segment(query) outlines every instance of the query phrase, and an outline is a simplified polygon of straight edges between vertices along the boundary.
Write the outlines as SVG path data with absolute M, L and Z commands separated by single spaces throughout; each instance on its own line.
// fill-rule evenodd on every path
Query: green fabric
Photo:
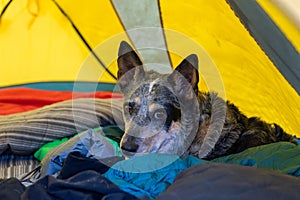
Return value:
M 115 141 L 107 137 L 105 139 L 109 141 L 114 147 L 116 156 L 122 156 L 122 153 L 120 148 L 119 143 L 118 143 Z
M 119 145 L 119 143 L 123 134 L 122 128 L 121 130 L 119 127 L 120 126 L 110 125 L 112 126 L 108 126 L 102 127 L 102 132 L 103 134 L 110 143 L 114 146 L 117 156 L 122 156 Z M 41 147 L 34 153 L 34 157 L 38 159 L 40 161 L 44 160 L 43 159 L 48 153 L 51 150 L 66 142 L 71 138 L 65 138 L 56 140 L 52 142 L 50 142 L 46 144 Z M 98 128 L 100 127 L 92 129 L 95 131 L 97 131 L 100 129 Z M 83 132 L 82 132 L 78 134 L 85 133 Z
M 124 127 L 120 127 L 115 125 L 109 125 L 104 127 L 103 126 L 102 131 L 104 135 L 105 136 L 109 138 L 118 143 L 120 143 L 122 137 L 124 132 Z
M 259 168 L 263 168 L 276 171 L 287 174 L 295 176 L 300 177 L 300 146 L 295 145 L 291 143 L 285 142 L 274 143 L 260 146 L 248 149 L 240 153 L 227 156 L 219 158 L 213 160 L 213 162 L 218 162 L 225 163 L 242 165 L 247 166 L 251 166 Z
M 42 160 L 47 154 L 50 150 L 64 143 L 70 139 L 68 138 L 62 138 L 46 144 L 44 145 L 40 148 L 34 153 L 34 157 L 40 161 L 42 161 Z

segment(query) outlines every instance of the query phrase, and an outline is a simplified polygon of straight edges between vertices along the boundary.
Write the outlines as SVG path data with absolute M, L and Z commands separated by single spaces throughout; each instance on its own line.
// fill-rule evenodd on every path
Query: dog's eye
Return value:
M 164 119 L 166 115 L 165 110 L 161 109 L 157 109 L 159 110 L 155 111 L 153 115 L 155 119 L 159 120 Z
M 134 102 L 129 102 L 125 104 L 124 105 L 124 111 L 127 113 L 132 114 L 133 109 L 135 104 Z

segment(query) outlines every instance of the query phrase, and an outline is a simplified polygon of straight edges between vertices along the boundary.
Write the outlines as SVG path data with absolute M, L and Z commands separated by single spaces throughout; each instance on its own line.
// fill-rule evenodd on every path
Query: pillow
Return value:
M 113 125 L 123 125 L 122 112 L 122 99 L 109 99 L 87 98 L 83 98 L 81 99 L 69 100 L 57 103 L 31 111 L 4 116 L 0 116 L 0 154 L 8 151 L 15 155 L 30 155 L 43 145 L 54 140 L 66 137 L 70 137 L 78 133 L 86 130 L 90 128 L 95 128 L 100 126 Z

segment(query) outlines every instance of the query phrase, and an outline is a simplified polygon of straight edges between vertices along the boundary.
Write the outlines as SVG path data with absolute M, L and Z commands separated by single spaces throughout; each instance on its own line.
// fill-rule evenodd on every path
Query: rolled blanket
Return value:
M 40 147 L 46 143 L 65 137 L 70 137 L 78 133 L 86 130 L 90 128 L 95 128 L 100 126 L 113 125 L 123 125 L 122 112 L 122 99 L 108 99 L 86 98 L 82 99 L 77 99 L 60 102 L 31 111 L 4 116 L 0 116 L 0 154 L 6 151 L 10 151 L 12 154 L 19 155 L 31 155 Z

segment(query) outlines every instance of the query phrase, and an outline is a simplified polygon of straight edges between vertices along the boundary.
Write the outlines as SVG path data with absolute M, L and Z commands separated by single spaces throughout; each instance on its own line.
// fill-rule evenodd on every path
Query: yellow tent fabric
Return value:
M 52 1 L 42 0 L 31 0 L 27 1 L 17 0 L 12 2 L 7 11 L 1 20 L 1 33 L 0 42 L 1 46 L 0 55 L 0 59 L 2 64 L 1 71 L 0 86 L 5 86 L 25 83 L 51 81 L 73 81 L 76 77 L 80 66 L 86 58 L 89 52 L 73 29 L 70 23 L 61 13 Z M 87 4 L 75 3 L 68 1 L 61 1 L 61 5 L 73 18 L 94 47 L 99 43 L 114 34 L 123 31 L 117 17 L 108 1 L 91 1 Z M 93 72 L 83 77 L 83 80 L 93 80 Z M 105 27 L 105 31 L 100 31 L 101 27 Z M 7 2 L 2 4 L 2 9 Z M 77 13 L 89 13 L 83 15 Z
M 115 43 L 107 43 L 104 51 L 97 51 L 97 55 L 102 59 L 104 63 L 115 76 L 117 71 L 115 62 L 119 42 L 124 39 L 130 41 L 138 48 L 138 39 L 134 40 L 130 34 L 123 33 L 130 28 L 140 28 L 142 25 L 160 27 L 178 32 L 190 38 L 205 49 L 216 65 L 222 79 L 227 99 L 234 103 L 248 116 L 258 116 L 267 121 L 278 123 L 288 132 L 300 136 L 300 100 L 299 95 L 280 72 L 246 29 L 225 0 L 208 1 L 204 0 L 193 0 L 183 1 L 179 0 L 141 1 L 124 1 L 128 7 L 122 10 L 121 1 L 91 0 L 83 2 L 66 0 L 15 0 L 4 10 L 10 0 L 3 0 L 0 4 L 0 9 L 3 13 L 0 25 L 0 87 L 4 87 L 29 83 L 79 81 L 115 83 L 115 79 L 104 70 L 95 59 L 91 59 L 90 51 L 76 32 L 69 19 L 73 22 L 92 49 L 113 39 Z M 258 0 L 260 4 L 287 36 L 299 53 L 300 31 L 280 11 L 267 0 Z M 167 48 L 177 48 L 167 31 L 164 35 Z M 182 57 L 171 53 L 169 58 L 172 65 L 176 66 Z M 149 19 L 159 17 L 158 22 L 144 22 L 142 16 L 148 14 Z M 139 8 L 140 12 L 132 18 L 134 8 Z M 83 64 L 88 68 L 81 74 Z M 110 54 L 110 58 L 106 60 L 104 54 Z M 131 24 L 127 22 L 131 20 L 136 20 Z M 59 7 L 64 11 L 66 15 L 62 13 Z M 128 12 L 124 16 L 121 12 Z M 200 59 L 200 68 L 203 67 Z M 101 79 L 98 74 L 102 74 Z

